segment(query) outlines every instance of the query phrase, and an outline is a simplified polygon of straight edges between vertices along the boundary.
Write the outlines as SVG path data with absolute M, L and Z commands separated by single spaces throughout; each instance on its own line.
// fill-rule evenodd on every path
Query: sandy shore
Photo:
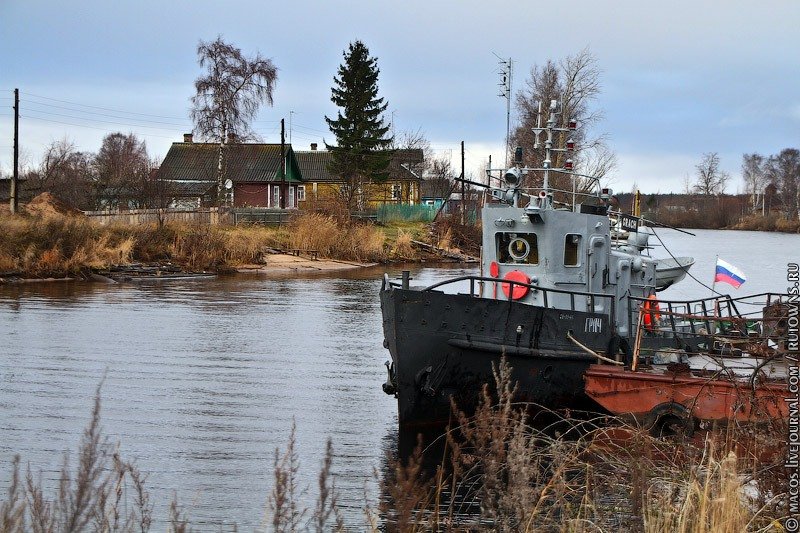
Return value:
M 236 272 L 249 273 L 278 274 L 293 273 L 331 272 L 336 271 L 349 270 L 373 266 L 377 265 L 377 263 L 362 263 L 328 259 L 313 260 L 309 258 L 285 254 L 273 254 L 265 257 L 265 264 L 244 265 L 237 268 Z

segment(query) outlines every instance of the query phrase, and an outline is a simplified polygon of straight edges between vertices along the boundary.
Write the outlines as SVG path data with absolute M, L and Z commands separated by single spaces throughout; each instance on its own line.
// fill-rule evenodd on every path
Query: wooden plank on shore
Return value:
M 470 263 L 476 263 L 480 261 L 477 258 L 467 255 L 446 250 L 424 242 L 414 240 L 410 240 L 412 244 L 427 251 L 461 262 Z

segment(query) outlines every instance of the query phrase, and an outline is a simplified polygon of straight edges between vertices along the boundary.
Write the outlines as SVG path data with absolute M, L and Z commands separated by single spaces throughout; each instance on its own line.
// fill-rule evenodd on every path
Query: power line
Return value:
M 179 123 L 158 121 L 134 118 L 91 111 L 87 111 L 71 107 L 61 106 L 33 101 L 23 100 L 21 101 L 36 105 L 49 107 L 82 113 L 86 113 L 90 115 L 94 115 L 112 118 L 118 118 L 122 119 L 135 120 L 139 122 L 169 125 L 180 126 L 184 126 L 190 122 L 187 120 L 180 124 Z M 48 113 L 58 115 L 57 113 L 50 111 L 35 109 L 30 109 L 33 111 L 37 111 L 43 113 Z M 80 117 L 72 117 L 76 119 Z
M 29 93 L 23 93 L 28 96 L 52 101 L 85 107 L 89 108 L 121 113 L 132 114 L 142 116 L 147 116 L 155 118 L 160 118 L 180 120 L 185 120 L 185 117 L 180 117 L 168 116 L 149 114 L 104 107 L 96 106 L 70 101 L 57 99 Z
M 27 118 L 38 121 L 86 128 L 111 133 L 115 132 L 117 131 L 105 128 L 100 128 L 83 124 L 79 124 L 55 120 L 39 117 L 26 115 L 22 118 Z M 170 137 L 146 133 L 138 133 L 139 135 L 149 137 L 155 137 L 167 139 L 176 139 L 175 135 Z M 148 128 L 151 129 L 158 129 L 156 128 Z M 166 131 L 163 128 L 162 131 Z
M 165 129 L 158 126 L 151 126 L 146 124 L 134 123 L 129 123 L 117 121 L 112 121 L 91 117 L 84 117 L 61 113 L 52 112 L 35 109 L 28 109 L 26 113 L 36 113 L 41 115 L 62 117 L 72 119 L 90 122 L 97 122 L 132 127 L 159 129 Z M 158 123 L 170 126 L 181 127 L 181 125 L 164 123 Z

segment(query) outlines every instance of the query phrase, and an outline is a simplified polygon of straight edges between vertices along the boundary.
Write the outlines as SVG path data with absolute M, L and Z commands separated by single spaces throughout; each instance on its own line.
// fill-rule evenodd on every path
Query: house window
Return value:
M 278 185 L 272 187 L 273 192 L 272 196 L 271 207 L 280 207 L 280 186 L 276 186 Z
M 565 238 L 564 259 L 564 266 L 579 266 L 580 262 L 580 252 L 581 234 L 567 234 Z
M 305 186 L 302 186 L 302 185 L 297 187 L 297 200 L 300 201 L 306 201 Z
M 393 184 L 392 186 L 391 195 L 392 193 L 391 199 L 394 200 L 399 200 L 401 199 L 402 187 L 400 184 Z
M 287 206 L 289 208 L 293 208 L 298 206 L 296 206 L 295 197 L 295 187 L 291 186 L 289 188 L 289 196 Z

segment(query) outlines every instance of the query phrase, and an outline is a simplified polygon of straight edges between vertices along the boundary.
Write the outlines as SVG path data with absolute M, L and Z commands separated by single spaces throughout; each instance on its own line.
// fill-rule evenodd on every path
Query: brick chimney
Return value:
M 227 137 L 228 144 L 229 143 L 237 143 L 238 141 L 238 137 L 236 133 L 234 132 L 228 132 Z
M 182 142 L 187 143 L 192 143 L 193 141 L 193 134 L 191 133 L 186 133 L 183 135 L 184 141 Z
M 317 143 L 312 143 L 311 142 L 310 147 L 312 151 L 316 151 L 318 146 Z

